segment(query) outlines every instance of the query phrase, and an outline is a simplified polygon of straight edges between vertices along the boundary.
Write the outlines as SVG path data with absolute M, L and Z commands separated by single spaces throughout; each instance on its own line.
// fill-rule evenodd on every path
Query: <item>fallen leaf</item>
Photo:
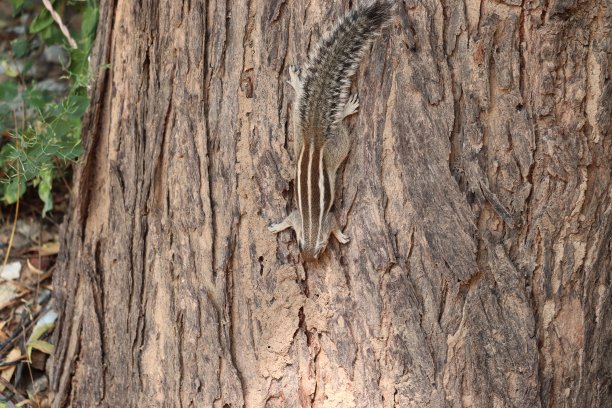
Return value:
M 6 367 L 2 369 L 0 375 L 6 382 L 10 382 L 15 370 L 16 366 L 12 365 Z M 21 353 L 18 347 L 12 349 L 6 357 L 5 362 L 12 362 L 20 360 L 22 357 Z M 4 391 L 5 387 L 3 384 L 0 384 L 0 391 Z
M 26 346 L 27 350 L 28 357 L 29 361 L 31 359 L 31 355 L 32 349 L 35 349 L 49 355 L 53 352 L 54 348 L 54 347 L 51 343 L 41 340 L 32 340 L 34 341 L 29 341 Z
M 60 249 L 60 244 L 56 241 L 52 241 L 54 242 L 50 242 L 46 243 L 39 247 L 34 247 L 29 250 L 33 252 L 39 252 L 37 253 L 41 256 L 47 256 L 54 255 L 58 254 Z
M 29 361 L 31 358 L 31 353 L 33 348 L 47 354 L 51 354 L 53 350 L 53 345 L 45 341 L 39 340 L 44 334 L 53 328 L 58 315 L 54 310 L 50 310 L 39 319 L 34 327 L 31 335 L 26 344 L 26 350 Z
M 4 309 L 4 307 L 17 297 L 17 293 L 16 289 L 12 283 L 0 284 L 0 310 Z
M 1 321 L 0 324 L 0 342 L 3 342 L 8 339 L 9 336 L 4 332 L 4 328 L 8 322 L 9 321 Z
M 31 271 L 36 274 L 40 275 L 40 274 L 44 273 L 44 271 L 33 265 L 33 264 L 29 258 L 27 261 L 27 265 L 30 270 Z M 34 262 L 34 263 L 38 264 L 38 261 L 37 263 L 35 259 Z

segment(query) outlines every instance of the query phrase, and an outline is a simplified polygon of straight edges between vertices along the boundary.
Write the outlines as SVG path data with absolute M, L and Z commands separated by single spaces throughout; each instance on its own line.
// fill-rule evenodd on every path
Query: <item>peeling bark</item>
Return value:
M 268 234 L 266 226 L 293 208 L 292 134 L 289 122 L 293 93 L 285 82 L 288 63 L 304 63 L 307 51 L 352 2 L 227 1 L 223 2 L 103 0 L 92 67 L 110 63 L 110 69 L 97 69 L 83 132 L 86 153 L 77 166 L 71 213 L 64 226 L 62 252 L 54 281 L 62 318 L 55 333 L 56 350 L 51 367 L 55 406 L 342 407 L 602 407 L 612 399 L 611 246 L 612 14 L 606 1 L 403 1 L 393 22 L 367 53 L 354 82 L 361 99 L 360 113 L 350 120 L 354 138 L 350 156 L 338 175 L 336 210 L 352 241 L 345 247 L 332 242 L 319 263 L 301 265 L 294 233 Z

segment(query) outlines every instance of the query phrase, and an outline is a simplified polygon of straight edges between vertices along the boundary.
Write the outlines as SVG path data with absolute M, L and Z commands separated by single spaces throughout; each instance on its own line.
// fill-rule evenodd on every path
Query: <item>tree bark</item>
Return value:
M 64 225 L 62 251 L 54 281 L 61 317 L 55 336 L 56 350 L 50 369 L 56 406 L 330 407 L 602 407 L 612 399 L 611 198 L 612 128 L 612 12 L 605 0 L 485 0 L 400 2 L 392 24 L 367 52 L 354 81 L 361 100 L 360 113 L 351 119 L 352 150 L 338 177 L 336 211 L 352 242 L 342 246 L 332 241 L 319 263 L 301 265 L 294 233 L 269 234 L 265 226 L 284 217 L 295 206 L 290 116 L 293 94 L 286 81 L 289 63 L 302 63 L 323 32 L 355 2 L 255 0 L 215 2 L 102 0 L 96 46 L 93 55 L 92 103 L 83 126 L 85 153 L 77 166 L 70 213 Z

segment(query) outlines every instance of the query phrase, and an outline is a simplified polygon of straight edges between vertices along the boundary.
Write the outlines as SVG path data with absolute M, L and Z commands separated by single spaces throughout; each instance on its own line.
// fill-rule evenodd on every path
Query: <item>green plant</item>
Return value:
M 81 119 L 89 104 L 87 89 L 89 78 L 89 66 L 88 59 L 95 33 L 98 16 L 98 10 L 95 0 L 51 1 L 53 7 L 62 17 L 71 16 L 68 28 L 76 41 L 76 48 L 72 48 L 47 9 L 37 1 L 25 0 L 9 0 L 13 9 L 13 21 L 27 20 L 29 29 L 10 41 L 10 48 L 0 56 L 0 72 L 4 71 L 4 79 L 0 84 L 0 198 L 7 204 L 15 203 L 28 187 L 37 187 L 39 197 L 44 203 L 43 215 L 52 208 L 51 192 L 53 180 L 62 175 L 69 162 L 77 158 L 82 152 L 80 141 Z M 68 89 L 45 90 L 30 73 L 43 49 L 53 45 L 61 45 L 68 51 L 69 61 L 65 62 L 59 80 L 68 82 Z

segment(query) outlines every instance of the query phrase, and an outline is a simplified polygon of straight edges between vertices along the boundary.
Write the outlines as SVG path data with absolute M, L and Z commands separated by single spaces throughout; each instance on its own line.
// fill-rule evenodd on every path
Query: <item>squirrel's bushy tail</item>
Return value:
M 302 127 L 305 131 L 309 128 L 316 133 L 329 131 L 328 127 L 338 123 L 342 118 L 342 110 L 348 98 L 351 77 L 355 72 L 365 50 L 374 38 L 378 35 L 380 28 L 390 20 L 394 4 L 390 1 L 379 0 L 350 12 L 343 18 L 323 37 L 318 46 L 311 54 L 303 75 L 303 92 L 298 109 L 300 114 Z

